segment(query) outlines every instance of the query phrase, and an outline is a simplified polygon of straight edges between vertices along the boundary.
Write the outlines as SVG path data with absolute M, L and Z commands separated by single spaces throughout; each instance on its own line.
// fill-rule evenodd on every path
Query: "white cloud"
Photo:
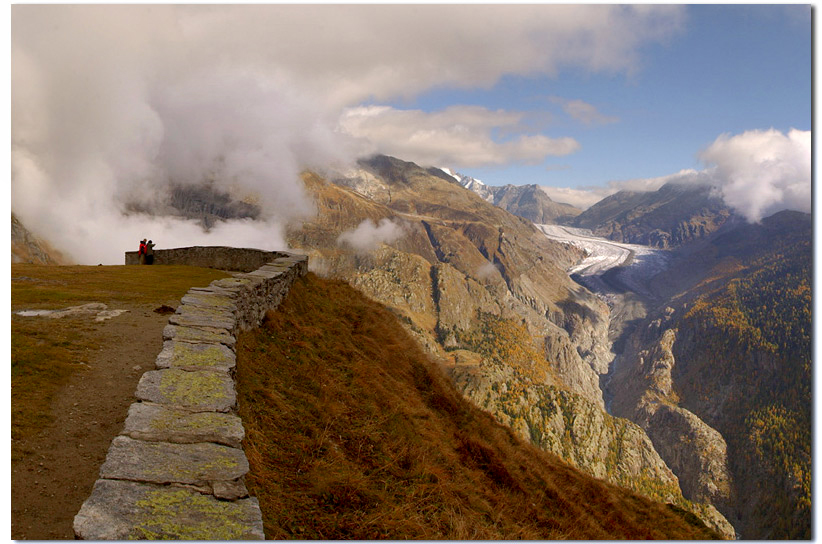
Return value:
M 476 275 L 479 279 L 484 280 L 494 277 L 499 277 L 500 271 L 498 267 L 494 264 L 486 260 L 477 270 Z
M 346 231 L 339 235 L 337 241 L 338 245 L 347 245 L 354 249 L 357 253 L 366 253 L 375 250 L 383 243 L 390 244 L 404 236 L 405 230 L 401 224 L 395 222 L 388 218 L 383 218 L 377 225 L 370 219 L 363 220 L 355 229 Z
M 172 220 L 126 217 L 121 212 L 127 200 L 155 201 L 171 182 L 193 182 L 212 176 L 221 188 L 255 193 L 266 206 L 262 242 L 277 243 L 284 223 L 311 211 L 296 176 L 304 167 L 352 158 L 360 149 L 336 129 L 342 109 L 367 101 L 410 97 L 436 87 L 490 87 L 504 75 L 553 75 L 566 66 L 615 74 L 636 71 L 640 46 L 667 38 L 683 26 L 683 6 L 516 5 L 17 5 L 12 6 L 11 78 L 12 207 L 27 226 L 60 248 L 77 247 L 75 258 L 84 263 L 117 263 L 136 240 L 149 236 L 160 244 L 184 236 L 201 245 L 217 239 L 218 232 L 207 234 Z M 544 153 L 562 154 L 574 150 L 574 140 L 524 133 L 501 142 L 486 137 L 491 128 L 509 124 L 510 112 L 477 115 L 469 109 L 462 112 L 463 129 L 433 125 L 414 134 L 417 149 L 437 159 L 436 146 L 445 149 L 442 159 L 463 151 L 464 157 L 446 164 L 493 164 L 508 160 L 530 161 Z M 257 240 L 242 224 L 237 229 Z
M 726 203 L 740 212 L 751 221 L 757 221 L 780 210 L 787 209 L 811 212 L 811 132 L 792 129 L 786 134 L 774 129 L 749 131 L 734 136 L 722 135 L 700 154 L 700 159 L 710 166 L 708 172 L 714 185 L 718 186 Z
M 515 133 L 525 130 L 522 124 L 527 113 L 501 110 L 491 110 L 476 106 L 454 106 L 441 111 L 429 113 L 419 110 L 401 110 L 383 106 L 349 108 L 340 118 L 340 126 L 349 134 L 364 141 L 369 150 L 399 157 L 426 165 L 450 164 L 460 168 L 505 164 L 514 162 L 537 163 L 549 156 L 560 156 L 575 152 L 580 146 L 573 138 L 550 138 L 541 134 L 520 134 L 512 139 L 497 140 L 492 136 L 497 129 Z
M 558 97 L 551 97 L 550 101 L 560 104 L 567 115 L 576 120 L 587 125 L 600 124 L 608 124 L 620 121 L 617 117 L 603 114 L 593 105 L 578 99 L 566 99 Z
M 382 100 L 403 96 L 410 97 L 433 86 L 489 87 L 503 74 L 554 74 L 563 66 L 578 66 L 591 71 L 624 72 L 638 69 L 638 48 L 649 42 L 666 40 L 682 28 L 686 12 L 683 6 L 529 5 L 454 5 L 319 5 L 180 7 L 187 38 L 203 44 L 199 57 L 229 56 L 277 66 L 298 81 L 322 92 L 335 106 L 355 104 L 370 97 Z
M 587 209 L 609 195 L 615 193 L 616 190 L 602 187 L 598 188 L 581 188 L 581 189 L 565 187 L 539 186 L 553 201 L 572 205 L 583 210 Z

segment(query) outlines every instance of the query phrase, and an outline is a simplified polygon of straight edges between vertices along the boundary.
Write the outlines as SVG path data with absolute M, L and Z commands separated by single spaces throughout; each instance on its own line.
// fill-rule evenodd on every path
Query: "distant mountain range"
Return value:
M 489 186 L 481 181 L 445 168 L 428 168 L 433 175 L 447 174 L 445 179 L 452 180 L 477 194 L 486 201 L 538 224 L 559 224 L 589 229 L 596 235 L 620 242 L 632 243 L 661 248 L 675 247 L 706 236 L 717 230 L 727 221 L 735 219 L 733 212 L 711 187 L 668 183 L 657 191 L 621 191 L 607 197 L 584 211 L 569 204 L 555 202 L 537 185 L 519 185 Z
M 488 202 L 504 209 L 515 215 L 525 218 L 535 223 L 544 224 L 567 223 L 583 211 L 571 205 L 553 201 L 537 184 L 521 185 L 489 186 L 477 179 L 454 172 L 447 168 L 429 168 L 429 172 L 438 176 L 437 170 L 444 172 L 462 186 L 474 192 Z

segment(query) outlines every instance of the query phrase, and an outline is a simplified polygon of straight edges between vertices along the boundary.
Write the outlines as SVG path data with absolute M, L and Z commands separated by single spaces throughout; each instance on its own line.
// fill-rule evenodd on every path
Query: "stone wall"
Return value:
M 278 252 L 275 257 L 255 270 L 212 282 L 208 287 L 190 289 L 164 329 L 164 346 L 156 361 L 156 369 L 143 374 L 136 391 L 137 402 L 131 405 L 122 433 L 114 438 L 93 490 L 73 520 L 76 538 L 91 540 L 169 539 L 190 540 L 264 539 L 262 518 L 257 499 L 249 496 L 243 480 L 250 466 L 240 445 L 245 433 L 236 411 L 237 403 L 234 379 L 236 333 L 259 326 L 266 311 L 277 307 L 295 280 L 307 272 L 307 256 Z M 190 256 L 207 247 L 165 251 Z M 218 252 L 211 266 L 229 252 Z M 252 254 L 255 250 L 235 250 Z
M 251 272 L 280 257 L 288 256 L 288 253 L 283 252 L 221 246 L 192 246 L 194 247 L 163 249 L 154 249 L 154 265 L 186 265 L 213 268 L 232 271 Z M 130 251 L 125 253 L 125 265 L 139 265 L 139 251 Z

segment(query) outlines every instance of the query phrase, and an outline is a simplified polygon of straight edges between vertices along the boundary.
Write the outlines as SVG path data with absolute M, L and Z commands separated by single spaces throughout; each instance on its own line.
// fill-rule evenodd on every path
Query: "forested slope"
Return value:
M 783 210 L 757 224 L 736 224 L 680 252 L 669 269 L 655 278 L 652 287 L 659 293 L 669 293 L 661 305 L 631 337 L 609 381 L 613 412 L 635 421 L 645 428 L 663 458 L 680 478 L 684 496 L 695 501 L 705 496 L 724 514 L 744 539 L 810 538 L 812 411 L 811 311 L 812 237 L 811 215 Z
M 810 538 L 812 411 L 811 308 L 812 249 L 810 237 L 793 236 L 789 233 L 781 237 L 777 251 L 755 259 L 733 279 L 720 288 L 701 295 L 678 322 L 679 336 L 673 352 L 679 363 L 673 376 L 684 406 L 697 413 L 722 433 L 728 443 L 731 472 L 734 476 L 737 514 L 747 529 L 746 534 L 760 538 Z

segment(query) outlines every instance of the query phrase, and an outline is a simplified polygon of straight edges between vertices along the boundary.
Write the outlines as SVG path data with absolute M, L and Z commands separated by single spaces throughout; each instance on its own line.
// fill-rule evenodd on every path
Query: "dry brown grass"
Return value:
M 690 514 L 648 500 L 585 475 L 519 439 L 512 432 L 466 402 L 384 307 L 372 302 L 343 282 L 322 280 L 310 274 L 296 284 L 280 309 L 269 314 L 262 329 L 242 336 L 238 344 L 238 385 L 240 410 L 247 432 L 244 447 L 252 467 L 247 479 L 250 491 L 260 500 L 267 538 L 334 539 L 701 539 L 717 537 Z
M 181 266 L 64 266 L 26 264 L 11 264 L 11 312 L 26 309 L 59 309 L 94 302 L 100 302 L 112 305 L 127 303 L 153 307 L 170 303 L 175 305 L 191 286 L 204 286 L 214 279 L 225 277 L 227 273 L 211 269 Z M 39 317 L 23 317 L 11 313 L 11 372 L 12 438 L 20 438 L 42 430 L 52 419 L 50 404 L 54 394 L 74 372 L 81 371 L 90 351 L 97 350 L 104 339 L 97 334 L 100 325 L 86 319 L 63 318 L 55 320 Z

